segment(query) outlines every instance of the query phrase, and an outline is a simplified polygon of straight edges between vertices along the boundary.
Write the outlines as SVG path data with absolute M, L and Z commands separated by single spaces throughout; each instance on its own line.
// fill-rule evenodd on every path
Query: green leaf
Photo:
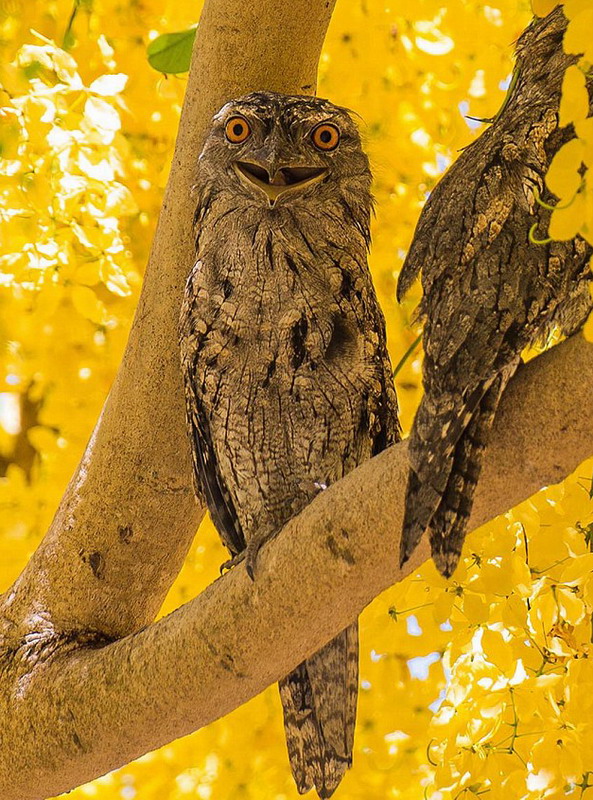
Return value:
M 196 29 L 193 27 L 184 31 L 163 34 L 151 41 L 147 48 L 148 60 L 150 65 L 155 69 L 163 73 L 172 74 L 188 72 Z
M 419 334 L 406 351 L 402 357 L 393 371 L 392 377 L 395 378 L 402 368 L 408 359 L 414 352 L 422 339 L 422 334 Z

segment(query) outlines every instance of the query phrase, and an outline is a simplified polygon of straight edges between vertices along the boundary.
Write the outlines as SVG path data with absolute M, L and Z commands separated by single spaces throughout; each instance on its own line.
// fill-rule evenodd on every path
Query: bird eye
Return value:
M 244 142 L 248 138 L 251 133 L 251 129 L 249 124 L 245 118 L 238 116 L 234 116 L 228 120 L 225 126 L 225 134 L 227 139 L 232 143 L 236 144 Z
M 325 151 L 330 151 L 336 148 L 340 139 L 340 132 L 336 125 L 328 123 L 322 123 L 314 128 L 311 134 L 311 138 L 315 146 L 319 149 Z

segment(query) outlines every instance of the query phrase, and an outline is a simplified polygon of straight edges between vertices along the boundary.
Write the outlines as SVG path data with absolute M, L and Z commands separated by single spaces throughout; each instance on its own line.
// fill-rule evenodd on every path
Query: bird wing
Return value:
M 452 541 L 446 542 L 446 523 L 460 519 L 466 525 L 487 433 L 503 387 L 517 365 L 522 351 L 533 339 L 537 328 L 534 323 L 549 314 L 554 295 L 553 287 L 545 282 L 549 253 L 528 243 L 530 210 L 522 200 L 524 196 L 518 172 L 500 158 L 487 168 L 481 188 L 463 182 L 472 171 L 463 162 L 471 161 L 471 152 L 466 150 L 451 173 L 456 179 L 440 183 L 423 212 L 417 236 L 418 246 L 411 249 L 408 259 L 422 258 L 423 301 L 420 309 L 425 321 L 423 336 L 425 356 L 423 371 L 424 394 L 414 422 L 410 443 L 411 472 L 408 485 L 401 556 L 405 562 L 437 514 L 438 537 L 445 551 Z M 460 183 L 468 195 L 474 194 L 474 203 L 461 203 Z M 480 440 L 471 443 L 468 438 L 473 430 L 480 431 Z M 458 480 L 461 463 L 471 472 Z M 400 286 L 405 287 L 413 270 L 408 269 Z M 473 173 L 485 169 L 483 164 L 472 163 Z M 449 511 L 454 508 L 458 513 L 454 520 Z M 462 542 L 464 530 L 458 536 Z
M 224 544 L 233 556 L 243 551 L 246 545 L 245 537 L 232 498 L 221 473 L 208 422 L 208 411 L 205 407 L 196 374 L 197 360 L 209 326 L 205 323 L 201 331 L 200 326 L 195 324 L 195 319 L 201 317 L 196 313 L 199 302 L 195 284 L 201 265 L 197 262 L 188 278 L 180 318 L 181 363 L 185 387 L 186 413 L 192 456 L 194 480 L 197 493 L 204 498 L 214 524 Z
M 190 433 L 190 439 L 196 489 L 203 497 L 209 510 L 213 522 L 224 544 L 233 556 L 243 551 L 246 545 L 244 535 L 234 505 L 233 501 L 219 470 L 215 451 L 212 442 L 204 408 L 195 389 L 195 385 L 191 373 L 184 371 L 186 387 L 186 407 Z

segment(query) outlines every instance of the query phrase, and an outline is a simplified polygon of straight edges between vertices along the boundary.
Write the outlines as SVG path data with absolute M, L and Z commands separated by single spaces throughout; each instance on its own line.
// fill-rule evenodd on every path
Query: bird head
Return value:
M 360 208 L 362 198 L 366 198 L 366 216 L 370 211 L 370 187 L 371 177 L 367 157 L 362 149 L 358 130 L 348 111 L 322 99 L 305 96 L 291 96 L 270 92 L 256 92 L 225 104 L 215 116 L 199 160 L 198 186 L 206 197 L 221 201 L 234 208 L 258 207 L 266 214 L 279 209 L 296 208 L 306 203 L 309 210 L 315 206 L 343 202 Z

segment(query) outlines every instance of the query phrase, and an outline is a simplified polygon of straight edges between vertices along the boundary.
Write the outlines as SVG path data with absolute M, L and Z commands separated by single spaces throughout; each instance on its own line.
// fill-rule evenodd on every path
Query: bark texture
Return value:
M 283 0 L 238 4 L 231 0 L 206 0 L 174 162 L 140 304 L 122 367 L 82 462 L 67 491 L 49 533 L 16 584 L 3 596 L 0 609 L 0 796 L 5 800 L 37 800 L 68 790 L 223 715 L 274 682 L 350 624 L 375 595 L 417 566 L 429 553 L 423 541 L 403 572 L 396 567 L 408 465 L 406 444 L 398 444 L 363 465 L 317 497 L 260 554 L 255 585 L 240 566 L 165 620 L 149 625 L 180 566 L 201 515 L 191 489 L 176 331 L 182 288 L 193 261 L 191 186 L 195 157 L 212 114 L 227 99 L 261 87 L 288 93 L 313 91 L 318 54 L 333 5 L 325 0 Z M 469 528 L 496 516 L 545 485 L 561 480 L 593 452 L 593 346 L 577 336 L 520 369 L 507 388 L 496 419 Z

